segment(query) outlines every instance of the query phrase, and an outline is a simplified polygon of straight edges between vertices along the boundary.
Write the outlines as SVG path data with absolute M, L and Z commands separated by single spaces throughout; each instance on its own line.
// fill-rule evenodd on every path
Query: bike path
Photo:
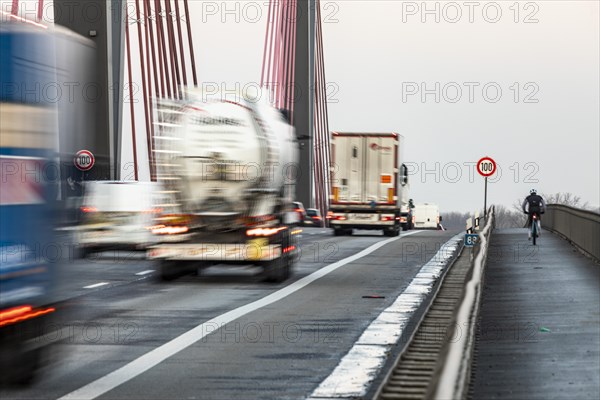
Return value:
M 600 264 L 582 255 L 565 240 L 543 229 L 537 247 L 528 242 L 526 229 L 497 230 L 492 234 L 481 307 L 471 383 L 471 399 L 600 399 Z

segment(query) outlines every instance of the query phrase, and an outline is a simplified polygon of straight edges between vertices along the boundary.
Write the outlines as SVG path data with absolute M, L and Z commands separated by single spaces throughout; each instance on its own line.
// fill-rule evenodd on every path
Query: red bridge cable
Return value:
M 134 177 L 137 182 L 138 180 L 137 148 L 136 144 L 135 121 L 134 105 L 133 96 L 132 71 L 131 60 L 131 49 L 129 29 L 129 18 L 130 17 L 126 16 L 125 30 L 126 38 L 126 48 L 128 69 L 129 91 L 129 98 L 131 118 L 132 132 L 133 155 L 134 163 Z
M 151 62 L 152 58 L 150 53 L 154 54 L 154 49 L 149 45 L 150 29 L 151 29 L 150 25 L 149 12 L 147 0 L 142 0 L 144 8 L 144 30 L 145 32 L 144 39 L 146 50 L 146 72 L 145 79 L 148 93 L 147 98 L 148 118 L 146 122 L 147 131 L 150 131 L 147 140 L 149 162 L 150 176 L 151 181 L 156 181 L 154 154 L 155 145 L 154 140 L 154 123 L 152 102 L 153 98 L 152 83 L 151 75 L 154 75 L 155 80 L 157 79 L 156 74 L 156 69 Z M 143 66 L 143 60 L 141 60 L 142 64 Z
M 160 0 L 155 0 L 155 10 L 157 17 L 156 19 L 157 23 L 158 34 L 160 41 L 161 55 L 164 72 L 164 82 L 166 83 L 167 93 L 167 98 L 172 98 L 171 86 L 170 84 L 171 80 L 169 68 L 168 57 L 165 42 L 165 36 L 163 22 L 162 14 L 162 10 Z
M 197 87 L 198 83 L 196 72 L 195 58 L 194 53 L 192 36 L 191 29 L 190 17 L 188 4 L 188 0 L 184 0 L 184 4 L 186 19 L 188 38 L 188 42 L 190 50 L 191 65 L 192 69 L 194 86 Z
M 150 46 L 152 58 L 153 74 L 154 79 L 155 91 L 157 97 L 164 97 L 164 83 L 161 82 L 162 86 L 159 83 L 158 70 L 160 70 L 162 76 L 162 64 L 158 63 L 157 65 L 156 53 L 157 49 L 160 53 L 160 46 L 155 46 L 154 37 L 154 32 L 153 21 L 156 17 L 156 15 L 152 13 L 152 8 L 149 0 L 144 0 L 144 8 L 146 16 L 146 23 L 148 28 L 150 39 Z M 163 79 L 161 75 L 161 81 Z
M 171 9 L 170 6 L 170 0 L 165 0 L 165 12 L 166 22 L 168 37 L 168 45 L 170 57 L 172 76 L 172 81 L 174 98 L 180 98 L 180 82 L 181 84 L 180 75 L 178 61 L 177 50 L 175 44 L 174 37 L 174 33 Z
M 181 60 L 183 83 L 184 86 L 187 86 L 187 78 L 185 60 L 184 48 L 183 41 L 181 21 L 181 16 L 179 6 L 179 1 L 175 0 L 174 5 L 175 3 L 175 12 L 177 23 L 177 28 L 179 44 L 179 52 Z
M 144 64 L 145 57 L 144 56 L 144 45 L 142 37 L 141 17 L 139 5 L 139 0 L 135 0 L 137 24 L 139 50 L 141 75 L 142 86 L 143 104 L 145 120 L 146 133 L 148 157 L 151 165 L 152 163 L 151 134 L 151 123 L 149 115 L 150 109 L 148 98 L 147 75 L 146 68 Z

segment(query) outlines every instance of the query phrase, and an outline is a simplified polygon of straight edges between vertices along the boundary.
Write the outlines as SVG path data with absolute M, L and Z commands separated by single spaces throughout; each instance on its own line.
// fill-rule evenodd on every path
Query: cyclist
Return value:
M 531 227 L 533 217 L 533 213 L 536 213 L 538 217 L 537 221 L 538 225 L 537 233 L 539 237 L 541 230 L 541 216 L 545 211 L 546 205 L 544 199 L 538 195 L 536 189 L 530 189 L 530 195 L 526 197 L 522 204 L 522 209 L 525 214 L 528 214 L 527 229 Z M 531 230 L 529 230 L 528 235 L 528 239 L 531 240 Z

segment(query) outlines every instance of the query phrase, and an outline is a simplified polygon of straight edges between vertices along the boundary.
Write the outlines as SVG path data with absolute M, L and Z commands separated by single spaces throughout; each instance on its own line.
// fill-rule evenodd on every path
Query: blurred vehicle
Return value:
M 61 314 L 56 298 L 55 285 L 59 267 L 65 258 L 56 235 L 57 217 L 61 212 L 58 200 L 62 176 L 57 165 L 60 123 L 60 110 L 54 97 L 44 92 L 45 88 L 56 87 L 58 81 L 69 81 L 74 64 L 62 68 L 55 64 L 66 56 L 58 47 L 75 53 L 82 42 L 87 49 L 93 47 L 90 42 L 70 32 L 26 20 L 0 11 L 3 20 L 0 26 L 0 53 L 2 57 L 0 68 L 0 168 L 2 174 L 0 181 L 0 371 L 0 382 L 26 384 L 35 378 L 44 360 L 53 361 L 46 347 L 53 342 L 48 338 L 56 336 L 56 317 Z
M 306 208 L 306 216 L 304 219 L 304 225 L 307 226 L 324 227 L 325 223 L 323 219 L 319 210 L 317 209 L 312 208 L 308 208 L 307 210 Z
M 441 225 L 442 218 L 439 212 L 439 206 L 434 204 L 423 203 L 425 204 L 417 204 L 413 210 L 414 216 L 414 225 L 416 229 L 436 229 L 443 230 L 443 227 Z
M 297 214 L 298 224 L 300 226 L 304 225 L 304 221 L 306 220 L 307 215 L 306 210 L 302 202 L 298 202 L 296 201 L 292 203 L 294 208 L 295 213 Z
M 332 158 L 337 166 L 335 177 L 332 181 L 330 207 L 331 213 L 328 218 L 335 235 L 351 234 L 353 229 L 383 230 L 385 236 L 399 236 L 401 228 L 409 230 L 412 217 L 408 196 L 409 187 L 407 167 L 403 162 L 404 138 L 396 133 L 345 133 L 333 132 L 331 147 Z
M 167 280 L 215 264 L 240 265 L 254 264 L 262 267 L 266 280 L 280 282 L 290 276 L 297 249 L 297 230 L 293 229 L 299 218 L 293 202 L 295 195 L 295 179 L 291 178 L 288 166 L 298 161 L 298 146 L 293 127 L 289 125 L 280 111 L 270 106 L 267 93 L 245 93 L 237 95 L 237 101 L 208 99 L 217 97 L 189 88 L 183 101 L 160 100 L 157 105 L 158 125 L 156 170 L 159 180 L 165 183 L 165 189 L 157 195 L 171 198 L 162 206 L 163 212 L 156 220 L 154 232 L 162 243 L 148 249 L 148 258 L 159 261 L 161 278 Z
M 80 208 L 80 222 L 77 232 L 77 237 L 80 248 L 80 255 L 84 257 L 94 252 L 111 249 L 137 249 L 144 250 L 151 244 L 155 243 L 156 239 L 152 232 L 154 214 L 158 210 L 153 206 L 154 194 L 157 190 L 157 184 L 152 182 L 118 181 L 92 181 L 85 183 L 83 202 Z

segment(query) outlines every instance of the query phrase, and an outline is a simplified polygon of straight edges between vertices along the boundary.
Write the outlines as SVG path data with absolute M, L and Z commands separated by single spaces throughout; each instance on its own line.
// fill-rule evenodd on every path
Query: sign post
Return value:
M 495 161 L 491 157 L 487 157 L 487 156 L 480 159 L 477 164 L 477 170 L 479 174 L 485 178 L 484 201 L 484 219 L 488 218 L 487 217 L 487 189 L 488 177 L 492 175 L 496 172 L 497 166 Z

